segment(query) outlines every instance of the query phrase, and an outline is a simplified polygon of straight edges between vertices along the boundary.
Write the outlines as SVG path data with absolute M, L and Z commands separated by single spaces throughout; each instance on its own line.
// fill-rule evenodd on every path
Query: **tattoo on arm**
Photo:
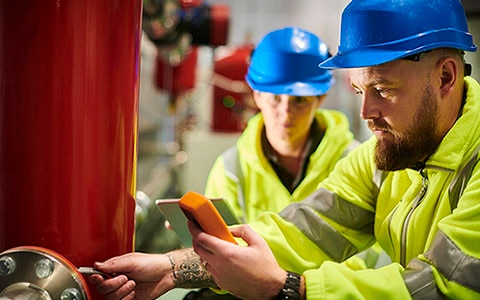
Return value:
M 209 272 L 205 268 L 204 264 L 200 261 L 200 257 L 191 249 L 186 249 L 182 251 L 176 251 L 166 254 L 170 262 L 174 279 L 175 287 L 180 288 L 195 288 L 212 287 L 216 288 L 217 286 Z

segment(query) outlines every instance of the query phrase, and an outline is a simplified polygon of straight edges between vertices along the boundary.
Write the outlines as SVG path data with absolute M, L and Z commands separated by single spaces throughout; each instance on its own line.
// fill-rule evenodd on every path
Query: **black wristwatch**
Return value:
M 293 272 L 287 271 L 287 274 L 285 283 L 280 292 L 273 300 L 300 300 L 300 289 L 301 275 Z

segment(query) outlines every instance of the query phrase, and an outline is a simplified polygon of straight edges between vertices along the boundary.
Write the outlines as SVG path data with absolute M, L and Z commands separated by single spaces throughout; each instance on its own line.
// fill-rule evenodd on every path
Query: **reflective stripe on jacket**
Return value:
M 285 208 L 288 204 L 302 200 L 315 190 L 319 182 L 325 178 L 353 141 L 353 135 L 349 129 L 349 123 L 347 117 L 339 111 L 321 109 L 316 112 L 316 119 L 320 128 L 326 130 L 321 142 L 314 153 L 310 157 L 305 177 L 292 195 L 283 185 L 263 153 L 261 142 L 261 133 L 264 126 L 262 115 L 258 114 L 250 119 L 246 128 L 236 144 L 238 151 L 238 174 L 242 174 L 240 193 L 238 182 L 228 171 L 231 167 L 225 167 L 224 155 L 218 156 L 209 174 L 205 192 L 206 197 L 222 197 L 226 199 L 239 218 L 246 222 L 255 218 L 264 211 L 273 211 L 277 212 Z M 246 201 L 240 201 L 239 196 L 242 192 Z M 237 156 L 233 158 L 233 163 L 237 163 Z
M 477 161 L 480 142 L 480 85 L 472 78 L 466 77 L 467 96 L 462 115 L 444 138 L 421 171 L 409 169 L 385 173 L 377 172 L 373 160 L 375 137 L 367 141 L 338 163 L 328 179 L 321 183 L 318 190 L 302 202 L 293 204 L 278 214 L 266 213 L 251 224 L 267 241 L 282 267 L 306 275 L 307 299 L 480 299 L 480 214 L 480 167 Z M 339 262 L 370 245 L 376 240 L 392 259 L 393 263 L 378 269 L 355 271 L 333 261 Z

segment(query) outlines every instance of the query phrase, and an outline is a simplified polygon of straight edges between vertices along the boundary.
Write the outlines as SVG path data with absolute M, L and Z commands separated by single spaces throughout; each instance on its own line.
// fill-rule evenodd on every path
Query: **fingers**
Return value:
M 189 220 L 187 223 L 189 230 L 193 236 L 196 236 L 202 232 L 203 232 L 197 224 L 197 223 L 194 222 Z
M 99 285 L 100 284 L 104 281 L 105 281 L 105 278 L 99 274 L 93 274 L 89 276 L 88 277 L 89 281 L 93 284 L 95 285 Z
M 218 238 L 208 234 L 201 230 L 199 226 L 194 222 L 188 220 L 188 226 L 193 238 L 192 243 L 196 252 L 198 248 L 202 248 L 205 251 L 213 254 L 215 249 L 219 247 L 218 243 L 226 242 Z
M 205 238 L 209 239 L 208 238 L 207 234 L 202 231 L 199 228 L 194 222 L 189 221 L 188 224 L 189 229 L 191 232 L 193 238 L 192 241 L 192 246 L 194 250 L 201 258 L 200 258 L 203 264 L 204 258 L 205 256 L 209 256 L 214 254 L 211 252 L 206 248 L 205 248 L 201 242 L 199 242 L 199 234 L 201 239 L 203 234 L 204 236 L 205 234 Z
M 134 300 L 136 299 L 136 295 L 135 291 L 131 291 L 130 293 L 126 295 L 121 298 L 123 300 Z M 115 300 L 120 299 L 114 295 L 107 295 L 106 300 Z
M 136 286 L 136 283 L 125 275 L 119 275 L 109 279 L 107 279 L 99 274 L 93 274 L 89 276 L 90 282 L 94 284 L 98 293 L 106 295 L 106 300 L 131 299 L 135 299 L 135 294 L 134 290 Z M 127 273 L 131 269 L 131 265 L 128 255 L 116 257 L 109 259 L 104 262 L 94 262 L 94 268 L 100 271 L 111 274 L 118 274 Z
M 96 285 L 96 290 L 101 294 L 105 294 L 107 297 L 107 299 L 132 299 L 136 296 L 134 290 L 136 285 L 134 281 L 129 279 L 124 275 L 120 275 L 115 277 L 111 279 L 106 280 L 98 274 L 94 274 L 89 277 L 90 282 Z
M 136 299 L 136 294 L 132 287 L 132 289 L 127 289 L 123 288 L 127 285 L 123 285 L 122 288 L 115 291 L 106 295 L 106 300 L 116 300 L 120 299 L 125 300 L 132 300 Z

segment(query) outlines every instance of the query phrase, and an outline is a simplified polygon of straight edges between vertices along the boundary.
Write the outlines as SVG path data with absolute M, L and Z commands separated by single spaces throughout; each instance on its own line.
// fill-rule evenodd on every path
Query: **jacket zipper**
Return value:
M 408 228 L 411 216 L 415 210 L 423 200 L 428 188 L 428 184 L 429 182 L 427 174 L 422 168 L 419 172 L 422 177 L 422 187 L 420 191 L 413 202 L 411 207 L 405 219 L 402 230 L 401 239 L 400 252 L 401 250 L 400 257 L 400 262 L 402 266 L 406 266 L 406 244 Z

